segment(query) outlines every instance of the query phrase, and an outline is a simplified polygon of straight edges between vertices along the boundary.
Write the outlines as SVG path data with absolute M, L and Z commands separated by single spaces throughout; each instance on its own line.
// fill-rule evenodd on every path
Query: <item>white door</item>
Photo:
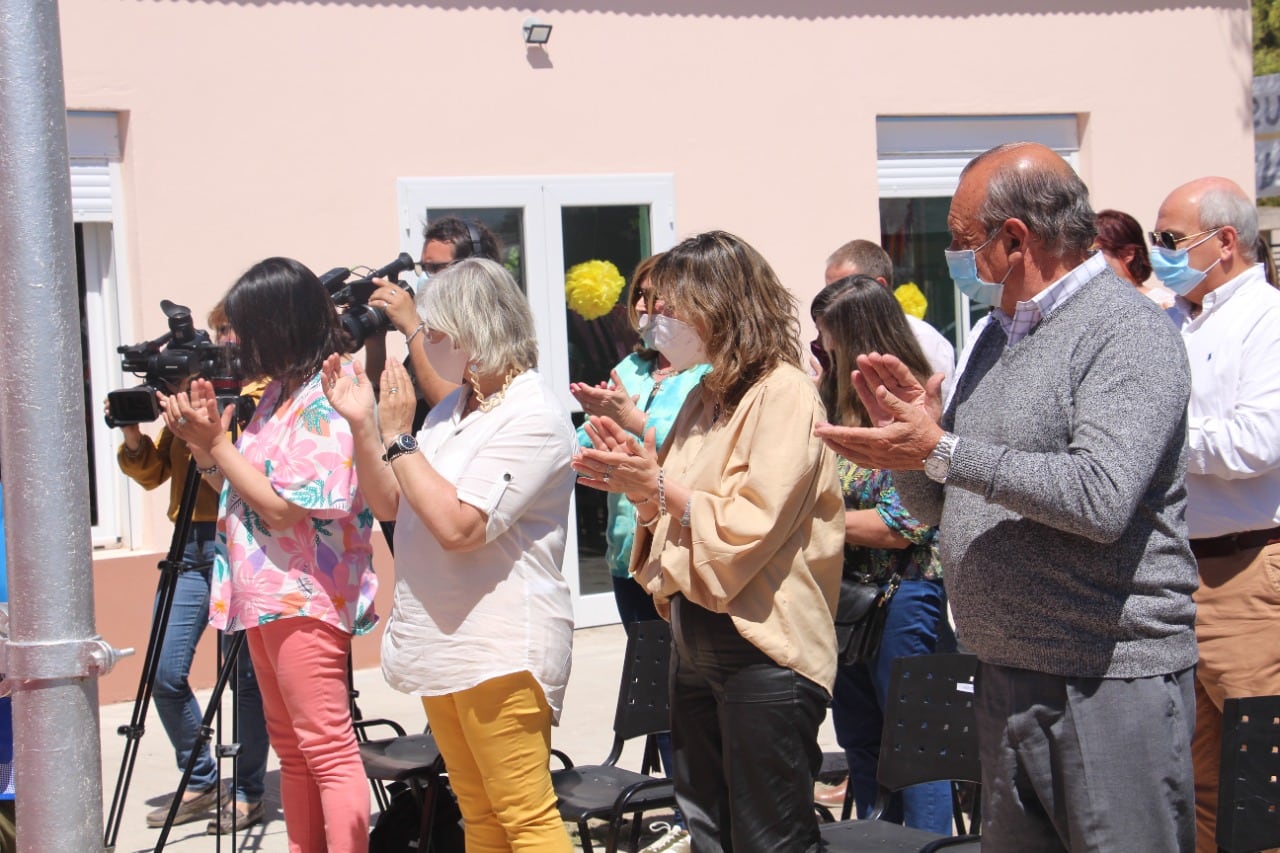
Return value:
M 563 286 L 567 269 L 586 260 L 610 260 L 627 280 L 640 259 L 671 247 L 675 242 L 673 177 L 669 175 L 539 176 L 504 178 L 405 178 L 397 181 L 401 249 L 417 257 L 422 247 L 423 224 L 448 214 L 481 221 L 501 239 L 505 262 L 530 299 L 539 341 L 539 368 L 580 423 L 582 411 L 567 389 L 571 381 L 598 382 L 608 378 L 609 370 L 631 350 L 636 338 L 627 325 L 623 299 L 607 315 L 589 321 L 568 309 Z M 570 515 L 569 540 L 563 570 L 573 594 L 576 625 L 583 627 L 618 622 L 610 575 L 604 557 L 605 504 L 603 494 L 578 485 Z

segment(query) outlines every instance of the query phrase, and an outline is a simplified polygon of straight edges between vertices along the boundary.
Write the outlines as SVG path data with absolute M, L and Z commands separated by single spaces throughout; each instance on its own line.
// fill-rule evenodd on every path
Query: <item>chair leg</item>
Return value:
M 633 814 L 630 836 L 630 845 L 629 849 L 634 853 L 640 849 L 640 840 L 643 824 L 643 812 L 637 812 Z
M 841 810 L 841 821 L 849 821 L 852 814 L 854 803 L 854 786 L 851 778 L 847 784 L 844 798 Z
M 424 853 L 428 853 L 431 849 L 433 826 L 438 790 L 438 782 L 434 779 L 428 779 L 425 785 L 416 780 L 412 783 L 418 790 L 421 807 L 421 819 L 419 831 L 418 849 Z
M 593 853 L 593 847 L 587 818 L 583 818 L 578 821 L 579 833 L 579 838 L 583 853 Z
M 606 853 L 617 853 L 618 849 L 619 837 L 621 834 L 623 815 L 618 813 L 611 815 L 606 843 Z M 635 850 L 634 842 L 631 850 Z

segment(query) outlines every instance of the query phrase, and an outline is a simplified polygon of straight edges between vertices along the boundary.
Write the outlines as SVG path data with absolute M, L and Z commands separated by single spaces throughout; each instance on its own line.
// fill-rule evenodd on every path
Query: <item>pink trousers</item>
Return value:
M 290 853 L 368 853 L 370 791 L 363 771 L 352 724 L 347 676 L 350 635 L 313 617 L 291 617 L 248 629 L 246 637 L 259 683 L 270 742 L 280 760 L 282 801 Z

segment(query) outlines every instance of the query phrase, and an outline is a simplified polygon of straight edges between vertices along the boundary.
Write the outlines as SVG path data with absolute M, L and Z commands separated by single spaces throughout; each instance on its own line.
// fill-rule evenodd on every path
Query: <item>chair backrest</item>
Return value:
M 929 654 L 898 658 L 892 662 L 877 773 L 879 784 L 894 791 L 919 783 L 939 780 L 982 781 L 974 707 L 974 678 L 977 666 L 976 656 L 964 654 Z
M 1259 696 L 1224 700 L 1220 759 L 1218 808 L 1216 838 L 1218 845 L 1230 853 L 1248 853 L 1280 846 L 1280 696 Z
M 671 650 L 671 632 L 667 621 L 656 620 L 633 623 L 627 627 L 628 639 L 614 722 L 615 736 L 624 740 L 670 730 L 669 689 L 668 679 Z

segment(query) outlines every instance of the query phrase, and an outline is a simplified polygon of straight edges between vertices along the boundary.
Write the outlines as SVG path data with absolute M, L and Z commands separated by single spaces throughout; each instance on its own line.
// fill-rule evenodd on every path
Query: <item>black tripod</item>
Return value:
M 188 466 L 168 555 L 159 564 L 160 571 L 155 610 L 130 723 L 119 727 L 117 732 L 127 739 L 104 835 L 104 847 L 109 850 L 114 850 L 141 738 L 145 731 L 145 721 L 150 705 L 159 661 L 180 574 L 186 571 L 205 569 L 208 562 L 192 563 L 183 558 L 190 535 L 200 476 L 192 459 Z M 232 638 L 229 652 L 220 664 L 218 681 L 206 708 L 198 734 L 162 830 L 157 850 L 162 849 L 201 751 L 211 741 L 213 717 L 219 712 L 223 688 L 234 669 L 244 632 L 237 632 Z M 238 752 L 238 743 L 218 747 L 219 757 L 233 757 L 233 781 L 236 775 L 235 757 Z

